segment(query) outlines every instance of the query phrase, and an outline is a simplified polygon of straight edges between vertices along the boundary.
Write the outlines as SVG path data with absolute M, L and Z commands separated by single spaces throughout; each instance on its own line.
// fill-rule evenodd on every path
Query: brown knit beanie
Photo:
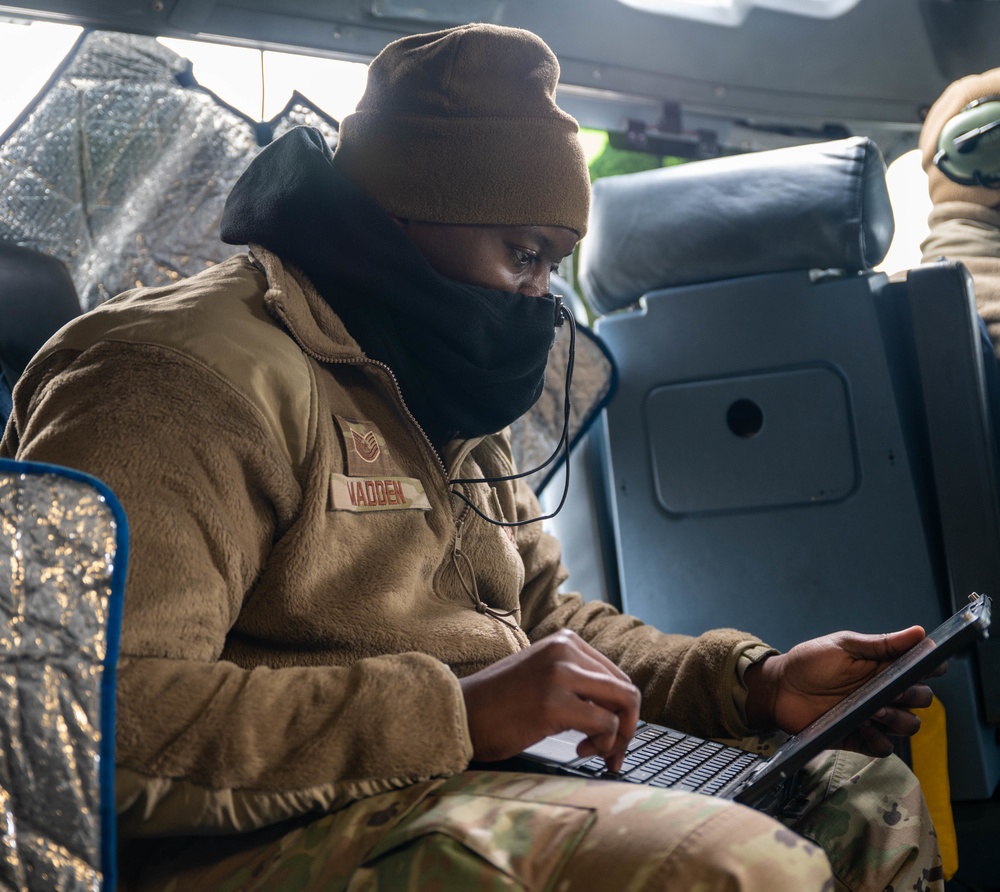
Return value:
M 1000 207 L 1000 190 L 977 186 L 965 186 L 948 179 L 933 163 L 941 133 L 952 117 L 976 99 L 1000 96 L 1000 68 L 965 77 L 949 85 L 931 107 L 923 123 L 919 139 L 922 167 L 928 175 L 928 186 L 931 199 L 935 205 L 952 201 L 969 201 L 989 207 Z
M 557 59 L 545 43 L 530 31 L 487 24 L 471 24 L 451 29 L 406 37 L 389 44 L 370 64 L 366 89 L 355 111 L 342 121 L 334 162 L 392 215 L 411 220 L 454 224 L 549 225 L 568 227 L 582 236 L 586 232 L 590 195 L 589 175 L 575 119 L 557 107 L 554 100 L 559 71 Z

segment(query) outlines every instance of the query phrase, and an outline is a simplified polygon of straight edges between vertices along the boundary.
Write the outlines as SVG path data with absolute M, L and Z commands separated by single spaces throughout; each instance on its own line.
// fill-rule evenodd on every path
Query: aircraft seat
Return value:
M 622 609 L 668 631 L 695 634 L 720 625 L 742 628 L 783 649 L 808 638 L 845 628 L 876 633 L 919 623 L 932 629 L 974 590 L 1000 596 L 1000 533 L 994 424 L 986 409 L 986 376 L 970 279 L 960 264 L 930 264 L 895 282 L 872 270 L 889 248 L 893 224 L 880 152 L 868 139 L 857 138 L 703 161 L 596 181 L 590 231 L 580 250 L 580 284 L 619 370 L 618 392 L 590 437 L 607 510 L 604 536 L 617 560 L 614 587 Z M 1000 677 L 995 640 L 977 654 L 953 659 L 949 673 L 932 684 L 948 712 L 949 768 L 954 799 L 988 799 L 1000 779 L 1000 755 L 993 723 L 1000 721 Z
M 113 493 L 101 482 L 81 472 L 45 464 L 0 459 L 0 682 L 4 707 L 0 714 L 0 816 L 4 829 L 0 846 L 0 888 L 50 892 L 114 890 L 116 869 L 116 824 L 114 790 L 115 681 L 128 545 L 126 517 Z
M 0 432 L 10 412 L 10 393 L 16 381 L 32 357 L 48 338 L 64 324 L 82 311 L 73 282 L 65 265 L 54 257 L 29 248 L 0 240 L 0 309 L 4 318 L 0 330 Z

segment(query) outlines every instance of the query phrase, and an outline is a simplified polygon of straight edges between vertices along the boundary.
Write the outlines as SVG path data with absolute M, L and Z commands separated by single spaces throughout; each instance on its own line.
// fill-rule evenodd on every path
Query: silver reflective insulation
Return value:
M 258 127 L 193 82 L 187 61 L 150 37 L 103 32 L 86 33 L 67 63 L 24 120 L 0 147 L 0 238 L 52 254 L 68 264 L 83 309 L 89 309 L 120 292 L 136 287 L 165 285 L 194 274 L 242 249 L 221 243 L 218 226 L 226 196 L 251 159 L 259 152 Z M 332 147 L 336 145 L 337 129 L 297 95 L 278 119 L 267 124 L 274 136 L 299 123 L 319 128 Z
M 101 685 L 116 544 L 116 523 L 111 509 L 102 497 L 84 483 L 49 474 L 25 476 L 1 472 L 0 483 L 0 703 L 0 888 L 22 890 L 97 890 L 101 888 L 100 769 L 101 728 Z

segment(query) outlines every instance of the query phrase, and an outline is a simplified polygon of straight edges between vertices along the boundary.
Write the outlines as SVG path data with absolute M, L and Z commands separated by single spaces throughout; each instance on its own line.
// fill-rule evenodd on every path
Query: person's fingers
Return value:
M 899 709 L 892 706 L 882 708 L 872 715 L 870 723 L 878 729 L 897 736 L 912 736 L 919 730 L 921 723 L 917 716 L 905 709 Z
M 620 722 L 616 713 L 588 701 L 579 701 L 573 709 L 571 718 L 567 723 L 570 727 L 566 730 L 574 730 L 588 735 L 580 744 L 589 743 L 590 752 L 586 755 L 604 755 L 612 753 L 617 747 Z
M 566 726 L 560 730 L 578 730 L 593 736 L 599 737 L 610 729 L 617 740 L 594 740 L 597 745 L 610 752 L 617 744 L 623 746 L 634 732 L 638 720 L 640 697 L 638 689 L 629 682 L 611 676 L 599 669 L 575 664 L 565 664 L 560 667 L 561 675 L 553 692 L 555 698 L 559 698 L 558 706 L 562 713 L 558 718 Z M 615 724 L 604 729 L 581 724 L 593 720 L 596 710 L 613 714 L 615 718 Z
M 594 746 L 590 738 L 586 738 L 577 746 L 577 753 L 581 758 L 585 758 L 593 756 L 599 756 L 604 760 L 607 771 L 616 773 L 620 771 L 622 767 L 626 753 L 626 749 L 622 747 L 609 752 L 601 752 L 598 748 Z
M 842 645 L 853 657 L 881 662 L 892 661 L 927 638 L 924 629 L 920 626 L 912 626 L 908 628 L 887 634 L 877 634 L 845 633 L 840 640 Z M 932 647 L 934 642 L 929 642 Z
M 946 660 L 940 663 L 925 675 L 926 678 L 937 677 L 944 675 L 948 669 L 948 661 Z
M 589 735 L 578 747 L 580 757 L 596 755 L 603 757 L 609 770 L 616 771 L 620 769 L 627 745 L 636 729 L 641 699 L 639 692 L 625 673 L 598 651 L 575 635 L 563 633 L 552 644 L 554 648 L 562 649 L 560 667 L 565 677 L 560 680 L 556 690 L 574 694 L 577 699 L 564 701 L 563 706 L 566 710 L 561 719 L 567 727 Z
M 581 757 L 600 755 L 611 770 L 619 770 L 629 741 L 634 733 L 638 717 L 639 693 L 631 684 L 610 676 L 601 669 L 587 669 L 577 664 L 560 666 L 558 677 L 553 679 L 546 697 L 541 705 L 550 733 L 568 730 L 578 731 L 586 735 L 576 749 Z
M 461 680 L 470 734 L 476 759 L 493 761 L 511 756 L 547 735 L 573 730 L 585 733 L 594 753 L 618 763 L 638 722 L 640 693 L 625 674 L 573 633 L 560 632 Z
M 601 667 L 582 664 L 564 664 L 561 668 L 566 675 L 566 687 L 585 700 L 591 700 L 608 709 L 637 717 L 640 703 L 639 690 L 629 681 L 606 674 Z
M 544 640 L 558 646 L 562 646 L 576 651 L 594 661 L 614 676 L 623 681 L 631 683 L 629 676 L 612 661 L 599 651 L 570 630 L 562 630 L 549 638 Z
M 631 734 L 623 734 L 618 716 L 591 703 L 584 703 L 581 708 L 581 713 L 590 713 L 577 724 L 592 724 L 596 726 L 604 726 L 605 730 L 598 734 L 590 734 L 578 744 L 577 752 L 580 757 L 601 756 L 605 761 L 607 768 L 612 771 L 618 771 L 621 766 Z
M 879 757 L 885 757 L 891 755 L 895 749 L 891 740 L 871 722 L 865 722 L 859 727 L 857 732 L 862 744 L 859 748 L 862 752 Z
M 638 720 L 641 697 L 638 690 L 626 674 L 605 657 L 577 636 L 571 634 L 561 635 L 551 645 L 557 650 L 559 658 L 556 665 L 564 677 L 559 679 L 555 690 L 570 692 L 585 701 L 590 701 L 598 706 L 616 713 L 618 717 L 617 737 L 623 748 L 634 732 Z M 588 729 L 573 726 L 574 730 L 588 731 Z
M 915 684 L 905 690 L 893 700 L 893 705 L 907 709 L 924 708 L 930 706 L 933 699 L 933 691 L 929 686 L 922 684 Z
M 599 756 L 604 760 L 607 770 L 613 772 L 620 771 L 627 751 L 628 737 L 617 741 L 615 746 L 608 750 L 596 745 L 593 738 L 587 737 L 578 744 L 577 753 L 581 758 Z

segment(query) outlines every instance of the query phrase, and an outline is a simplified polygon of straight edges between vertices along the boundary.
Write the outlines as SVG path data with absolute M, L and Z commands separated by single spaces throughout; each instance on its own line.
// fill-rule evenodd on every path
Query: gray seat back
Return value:
M 870 270 L 889 247 L 892 223 L 881 158 L 872 142 L 856 139 L 704 162 L 596 182 L 592 229 L 582 248 L 581 279 L 585 295 L 606 314 L 596 325 L 619 365 L 619 393 L 606 410 L 600 446 L 622 609 L 669 631 L 696 634 L 719 625 L 743 628 L 781 648 L 841 628 L 878 632 L 920 623 L 932 628 L 969 592 L 952 590 L 951 581 L 993 594 L 1000 592 L 996 485 L 985 491 L 982 517 L 993 516 L 992 527 L 958 561 L 979 557 L 972 568 L 958 574 L 943 534 L 941 506 L 954 500 L 950 491 L 939 492 L 928 429 L 909 287 Z M 953 793 L 959 798 L 988 797 L 1000 778 L 1000 752 L 980 713 L 985 699 L 974 661 L 960 658 L 935 686 L 949 711 Z M 931 289 L 943 289 L 941 312 L 973 325 L 975 315 L 966 283 L 951 270 L 919 271 Z M 987 426 L 978 440 L 953 441 L 945 450 L 953 467 L 978 467 L 979 480 L 994 473 Z M 981 372 L 945 376 L 941 385 L 971 392 L 983 425 Z M 966 335 L 943 350 L 973 350 Z
M 34 354 L 57 329 L 80 313 L 81 309 L 73 282 L 66 266 L 56 258 L 26 247 L 0 240 L 0 310 L 2 317 L 0 328 L 0 370 L 13 383 L 20 375 Z
M 50 336 L 65 323 L 80 313 L 80 306 L 72 279 L 65 265 L 56 258 L 23 246 L 0 240 L 0 433 L 12 408 L 11 396 L 14 384 L 34 354 Z

